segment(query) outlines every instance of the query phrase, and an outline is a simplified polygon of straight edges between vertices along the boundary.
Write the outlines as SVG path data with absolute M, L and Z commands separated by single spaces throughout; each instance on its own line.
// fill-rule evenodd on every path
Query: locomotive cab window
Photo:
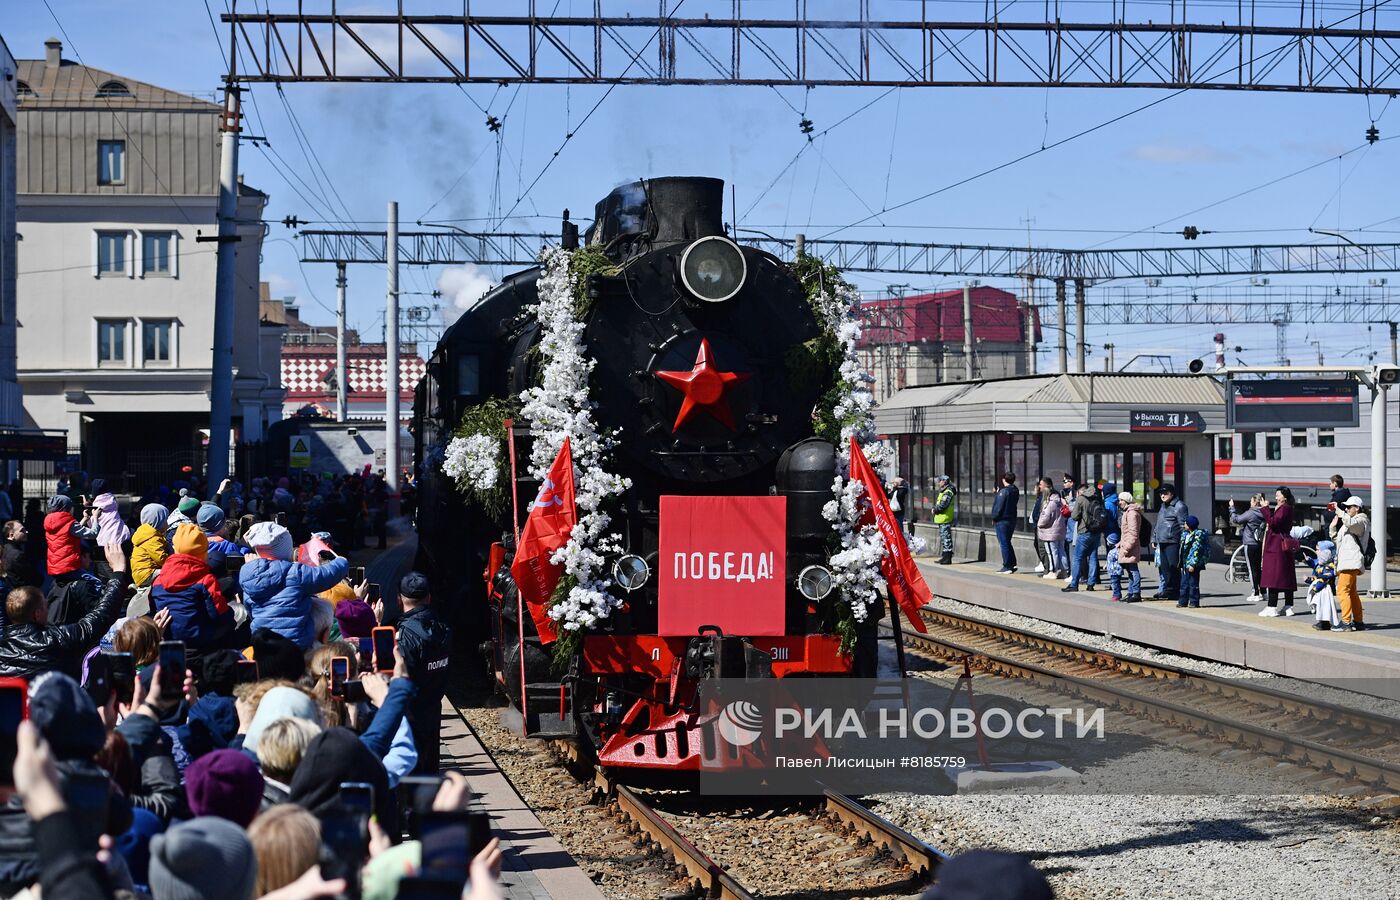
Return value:
M 456 385 L 458 396 L 480 396 L 480 357 L 475 354 L 464 354 L 457 359 Z

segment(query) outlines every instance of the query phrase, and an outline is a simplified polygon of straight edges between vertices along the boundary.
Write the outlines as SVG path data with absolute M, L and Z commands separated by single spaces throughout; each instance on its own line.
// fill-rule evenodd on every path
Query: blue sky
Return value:
M 384 86 L 344 84 L 253 88 L 249 130 L 267 136 L 272 150 L 243 147 L 241 165 L 247 181 L 271 194 L 267 220 L 348 218 L 381 229 L 387 199 L 398 199 L 404 229 L 421 217 L 476 228 L 514 208 L 504 230 L 555 231 L 563 207 L 586 220 L 594 203 L 618 182 L 654 175 L 699 174 L 721 177 L 736 187 L 741 227 L 818 236 L 1163 97 L 1149 90 L 905 89 L 894 91 L 811 143 L 793 166 L 788 163 L 806 145 L 793 106 L 811 118 L 819 133 L 882 93 L 864 88 L 617 87 L 582 126 L 579 119 L 604 95 L 604 87 Z M 1311 240 L 1306 228 L 1344 228 L 1357 240 L 1396 241 L 1400 226 L 1395 168 L 1400 142 L 1387 140 L 1337 160 L 1338 155 L 1364 144 L 1363 132 L 1375 118 L 1383 138 L 1400 134 L 1400 114 L 1378 97 L 1197 91 L 1175 96 L 1139 114 L 990 176 L 845 230 L 840 236 L 1059 246 L 1186 246 L 1177 233 L 1186 224 L 1220 233 L 1203 239 L 1229 243 Z M 220 84 L 223 54 L 202 0 L 131 4 L 114 17 L 110 1 L 49 0 L 68 37 L 65 57 L 167 87 L 210 95 Z M 262 270 L 276 293 L 299 296 L 307 319 L 331 321 L 334 267 L 299 263 L 289 229 L 273 224 Z M 1178 362 L 1210 354 L 1212 328 L 1118 326 L 1093 332 L 1091 367 L 1102 367 L 1102 343 L 1116 343 L 1119 362 L 1142 350 L 1170 352 Z M 1297 363 L 1316 360 L 1315 339 L 1331 361 L 1363 362 L 1367 347 L 1389 353 L 1386 327 L 1299 325 L 1289 328 L 1290 354 Z M 42 56 L 42 41 L 60 30 L 42 2 L 10 3 L 2 34 L 18 58 Z M 375 339 L 384 295 L 384 269 L 361 265 L 350 272 L 350 319 Z M 1273 327 L 1227 328 L 1229 342 L 1249 363 L 1273 361 Z M 917 289 L 959 286 L 961 281 L 878 274 L 854 279 L 867 290 L 902 281 Z M 404 270 L 403 291 L 430 291 L 443 272 Z M 1240 191 L 1319 162 L 1312 171 L 1220 204 Z M 748 14 L 790 15 L 791 2 L 750 3 Z M 448 287 L 476 286 L 501 272 L 449 275 Z M 1322 290 L 1367 282 L 1367 278 L 1293 280 Z M 729 10 L 729 2 L 687 0 L 686 15 Z M 505 121 L 499 145 L 477 104 Z M 1166 4 L 1143 3 L 1141 17 L 1167 18 Z M 560 13 L 589 11 L 587 0 L 561 0 Z M 365 0 L 356 9 L 388 11 L 388 0 Z M 540 175 L 568 131 L 575 132 L 553 164 Z M 270 0 L 274 10 L 292 10 L 295 4 Z M 1138 282 L 1122 286 L 1139 295 L 1148 289 Z M 216 16 L 224 0 L 208 0 Z

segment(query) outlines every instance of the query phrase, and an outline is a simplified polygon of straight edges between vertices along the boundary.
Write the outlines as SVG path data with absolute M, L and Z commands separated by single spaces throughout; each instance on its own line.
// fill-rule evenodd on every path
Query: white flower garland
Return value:
M 814 303 L 823 325 L 838 341 L 841 351 L 838 387 L 840 393 L 832 411 L 836 421 L 844 423 L 836 447 L 838 469 L 832 484 L 834 499 L 824 505 L 822 512 L 838 535 L 842 548 L 828 560 L 836 587 L 850 607 L 854 622 L 865 622 L 870 605 L 877 603 L 886 584 L 880 565 L 887 549 L 877 526 L 857 527 L 864 510 L 865 485 L 850 480 L 850 441 L 854 436 L 875 471 L 888 459 L 889 447 L 876 442 L 877 433 L 874 424 L 873 377 L 862 367 L 856 347 L 862 330 L 857 315 L 858 293 L 844 281 L 833 284 L 821 283 Z
M 534 440 L 529 469 L 534 478 L 543 480 L 567 437 L 570 441 L 575 473 L 575 501 L 580 516 L 567 543 L 550 557 L 577 581 L 564 598 L 549 609 L 549 615 L 570 632 L 599 623 L 622 604 L 610 594 L 604 566 L 606 555 L 622 553 L 621 535 L 607 532 L 612 520 L 602 508 L 605 501 L 631 487 L 631 480 L 605 470 L 603 461 L 615 444 L 615 436 L 600 432 L 594 422 L 588 380 L 596 362 L 586 354 L 583 338 L 585 324 L 576 317 L 574 306 L 575 279 L 570 272 L 571 252 L 553 248 L 544 251 L 537 287 L 540 302 L 533 309 L 541 327 L 540 349 L 544 363 L 542 384 L 521 392 L 522 418 L 529 422 Z
M 480 492 L 490 491 L 496 485 L 499 475 L 500 442 L 492 436 L 480 433 L 475 433 L 468 436 L 454 436 L 447 445 L 442 465 L 443 473 L 460 484 L 465 480 L 464 486 Z

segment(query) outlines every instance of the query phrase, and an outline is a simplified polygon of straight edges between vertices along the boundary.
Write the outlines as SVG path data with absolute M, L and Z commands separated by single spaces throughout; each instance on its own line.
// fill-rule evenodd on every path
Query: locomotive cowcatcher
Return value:
M 722 221 L 722 180 L 678 176 L 625 184 L 599 202 L 582 251 L 594 261 L 584 282 L 584 342 L 595 364 L 588 388 L 598 426 L 619 435 L 610 466 L 632 483 L 609 511 L 626 551 L 607 561 L 621 608 L 586 632 L 566 659 L 542 641 L 511 577 L 512 535 L 541 486 L 524 472 L 530 449 L 529 422 L 516 421 L 510 443 L 520 475 L 504 479 L 515 496 L 489 510 L 442 473 L 442 450 L 465 415 L 493 400 L 509 404 L 540 377 L 540 324 L 532 314 L 541 268 L 515 272 L 463 313 L 438 344 L 417 394 L 414 429 L 420 475 L 419 562 L 461 602 L 451 612 L 458 626 L 481 642 L 498 685 L 517 707 L 525 696 L 525 728 L 530 735 L 577 738 L 604 766 L 619 770 L 698 771 L 702 754 L 713 754 L 714 728 L 690 705 L 698 684 L 705 679 L 875 674 L 874 610 L 846 654 L 835 631 L 839 602 L 826 566 L 834 534 L 821 509 L 831 500 L 837 461 L 832 443 L 818 437 L 814 412 L 838 376 L 819 351 L 823 329 L 796 272 L 775 257 L 731 240 Z M 578 232 L 564 213 L 564 248 L 578 245 Z

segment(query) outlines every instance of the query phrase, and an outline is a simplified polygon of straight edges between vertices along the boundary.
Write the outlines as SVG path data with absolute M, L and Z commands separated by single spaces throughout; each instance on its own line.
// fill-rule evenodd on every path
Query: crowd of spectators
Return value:
M 99 482 L 81 483 L 36 504 L 42 514 L 6 523 L 0 562 L 0 771 L 13 768 L 12 788 L 0 812 L 0 897 L 91 898 L 270 898 L 443 896 L 443 888 L 474 898 L 498 897 L 499 846 L 486 838 L 462 776 L 439 773 L 440 713 L 450 665 L 448 628 L 435 617 L 429 580 L 413 571 L 382 591 L 341 553 L 371 535 L 384 488 L 376 478 L 354 476 L 337 480 L 225 482 L 205 501 L 197 479 L 123 505 Z

